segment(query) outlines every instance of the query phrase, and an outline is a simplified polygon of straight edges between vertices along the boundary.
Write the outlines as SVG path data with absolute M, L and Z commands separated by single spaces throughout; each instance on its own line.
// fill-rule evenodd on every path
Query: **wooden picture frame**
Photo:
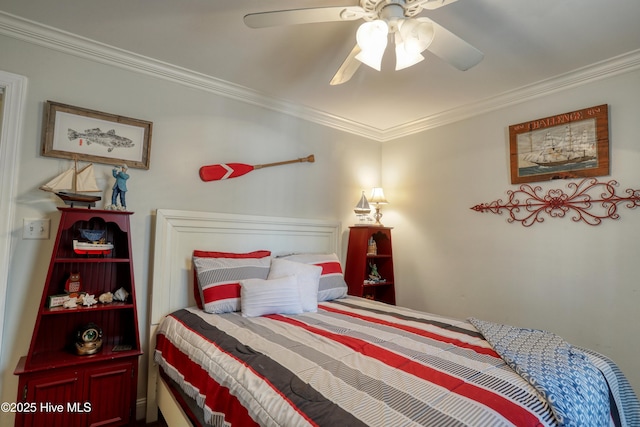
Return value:
M 560 179 L 609 175 L 608 104 L 596 106 L 509 126 L 511 182 L 513 184 Z
M 43 123 L 42 152 L 43 156 L 99 163 L 119 166 L 125 164 L 131 168 L 149 169 L 152 128 L 152 122 L 91 110 L 50 101 L 46 101 L 44 106 Z

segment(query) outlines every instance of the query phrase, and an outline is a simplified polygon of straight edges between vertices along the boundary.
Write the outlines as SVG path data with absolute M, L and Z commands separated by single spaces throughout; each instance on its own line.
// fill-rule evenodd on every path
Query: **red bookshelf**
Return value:
M 137 392 L 138 359 L 141 354 L 138 326 L 131 245 L 130 217 L 133 212 L 96 210 L 76 208 L 59 208 L 61 215 L 59 226 L 28 354 L 20 359 L 14 374 L 19 375 L 18 402 L 34 410 L 16 413 L 16 426 L 35 426 L 50 425 L 83 426 L 88 425 L 115 426 L 128 425 L 135 422 L 135 403 Z M 65 283 L 72 273 L 79 273 L 82 286 L 81 290 L 98 298 L 100 294 L 123 288 L 128 295 L 125 301 L 117 301 L 73 308 L 49 307 L 49 297 L 65 294 Z M 114 246 L 108 253 L 92 254 L 77 254 L 73 248 L 73 240 L 83 240 L 80 229 L 103 231 L 104 240 Z M 75 344 L 79 330 L 90 324 L 97 325 L 102 332 L 102 346 L 94 355 L 77 355 Z

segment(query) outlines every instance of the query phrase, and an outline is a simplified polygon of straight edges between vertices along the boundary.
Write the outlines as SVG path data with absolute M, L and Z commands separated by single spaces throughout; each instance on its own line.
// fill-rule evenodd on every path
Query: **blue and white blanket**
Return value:
M 507 364 L 531 384 L 548 403 L 560 426 L 609 426 L 611 422 L 611 412 L 608 383 L 603 374 L 591 361 L 589 355 L 566 342 L 560 337 L 550 332 L 539 330 L 519 328 L 471 318 L 469 320 L 482 334 Z

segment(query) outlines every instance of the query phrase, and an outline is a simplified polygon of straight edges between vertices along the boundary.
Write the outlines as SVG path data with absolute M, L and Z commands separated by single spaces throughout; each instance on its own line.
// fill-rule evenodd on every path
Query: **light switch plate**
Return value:
M 50 218 L 35 219 L 25 218 L 23 220 L 23 239 L 50 239 Z

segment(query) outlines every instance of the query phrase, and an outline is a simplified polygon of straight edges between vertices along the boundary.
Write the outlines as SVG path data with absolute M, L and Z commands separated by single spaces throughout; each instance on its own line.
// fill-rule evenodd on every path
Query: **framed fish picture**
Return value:
M 579 178 L 609 175 L 609 144 L 608 121 L 608 105 L 605 104 L 509 126 L 511 179 L 512 184 L 524 183 L 556 179 Z
M 87 109 L 63 104 L 51 101 L 46 101 L 44 106 L 43 123 L 42 156 L 61 158 L 113 165 L 126 165 L 131 168 L 149 169 L 151 139 L 152 131 L 152 122 Z

